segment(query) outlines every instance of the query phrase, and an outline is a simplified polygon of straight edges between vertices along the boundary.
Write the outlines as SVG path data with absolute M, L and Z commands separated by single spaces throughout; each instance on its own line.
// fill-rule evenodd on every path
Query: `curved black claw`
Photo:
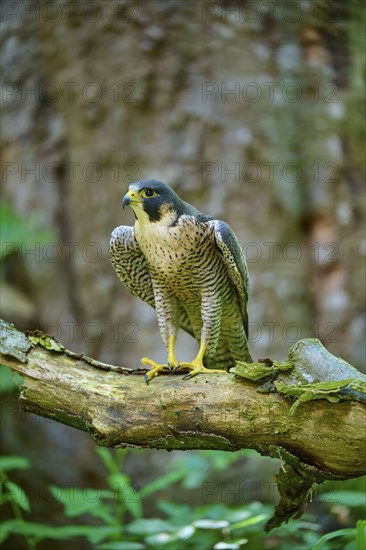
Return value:
M 191 378 L 191 377 L 195 375 L 192 375 L 192 372 L 190 372 L 186 374 L 182 377 L 182 380 L 187 380 Z
M 173 373 L 177 372 L 181 365 L 179 364 L 177 365 L 172 369 L 172 373 L 175 374 Z
M 149 385 L 149 381 L 150 381 L 148 376 L 146 373 L 144 376 L 144 380 L 147 385 Z

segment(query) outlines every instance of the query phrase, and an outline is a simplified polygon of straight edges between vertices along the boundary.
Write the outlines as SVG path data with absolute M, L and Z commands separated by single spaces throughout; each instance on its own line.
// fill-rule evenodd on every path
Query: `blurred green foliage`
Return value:
M 228 466 L 238 459 L 238 453 L 227 453 L 211 451 L 187 453 L 187 459 L 174 460 L 169 471 L 138 490 L 134 488 L 131 478 L 124 472 L 124 463 L 128 451 L 124 449 L 113 451 L 103 448 L 96 448 L 97 452 L 107 471 L 107 489 L 49 486 L 52 496 L 63 506 L 65 526 L 55 526 L 31 522 L 24 516 L 31 513 L 30 501 L 22 488 L 11 480 L 9 472 L 13 470 L 32 468 L 27 458 L 16 456 L 5 456 L 0 459 L 1 493 L 1 506 L 10 505 L 14 517 L 3 522 L 0 531 L 0 545 L 12 535 L 24 537 L 30 549 L 35 548 L 40 541 L 57 540 L 69 541 L 79 537 L 85 537 L 93 547 L 99 550 L 134 550 L 156 548 L 171 550 L 192 549 L 236 550 L 246 546 L 252 550 L 268 549 L 297 550 L 311 549 L 318 550 L 364 550 L 366 521 L 361 519 L 365 496 L 360 491 L 359 479 L 345 483 L 345 490 L 333 490 L 332 484 L 325 484 L 320 500 L 332 506 L 342 506 L 351 516 L 355 526 L 323 534 L 319 519 L 307 514 L 300 520 L 294 520 L 269 533 L 264 532 L 263 527 L 273 510 L 273 505 L 253 502 L 237 506 L 230 506 L 223 502 L 198 506 L 192 506 L 179 502 L 179 488 L 194 488 L 202 485 L 208 474 Z M 144 499 L 173 486 L 177 488 L 175 501 L 158 499 L 156 505 L 156 517 L 144 518 Z M 82 518 L 88 515 L 95 524 L 71 524 L 74 518 Z
M 0 395 L 9 393 L 20 387 L 23 381 L 23 379 L 19 374 L 14 371 L 3 365 L 0 365 Z
M 0 260 L 4 260 L 7 256 L 20 251 L 22 246 L 25 249 L 31 249 L 37 242 L 41 245 L 45 244 L 56 239 L 56 233 L 54 229 L 46 228 L 42 228 L 40 217 L 34 214 L 27 218 L 23 218 L 16 213 L 6 204 L 3 201 L 0 205 L 0 229 L 1 241 Z
M 43 228 L 40 217 L 36 213 L 27 218 L 18 215 L 10 206 L 3 202 L 0 202 L 0 234 L 1 238 L 0 257 L 0 279 L 5 278 L 5 263 L 8 257 L 14 254 L 33 249 L 36 244 L 42 245 L 56 240 L 56 230 L 49 228 Z M 19 375 L 10 373 L 9 369 L 0 364 L 0 393 L 7 393 L 18 387 L 22 380 Z

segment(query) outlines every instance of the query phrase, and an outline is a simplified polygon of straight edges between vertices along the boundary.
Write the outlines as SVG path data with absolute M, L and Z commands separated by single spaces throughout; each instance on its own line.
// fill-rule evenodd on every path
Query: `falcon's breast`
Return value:
M 157 223 L 146 225 L 136 222 L 135 231 L 136 239 L 145 258 L 152 277 L 169 288 L 169 291 L 180 299 L 190 301 L 199 296 L 203 286 L 207 281 L 208 273 L 217 268 L 217 264 L 221 259 L 212 242 L 212 228 L 207 224 L 198 222 L 193 216 L 182 215 L 177 219 L 173 218 L 168 226 L 164 217 L 164 223 Z

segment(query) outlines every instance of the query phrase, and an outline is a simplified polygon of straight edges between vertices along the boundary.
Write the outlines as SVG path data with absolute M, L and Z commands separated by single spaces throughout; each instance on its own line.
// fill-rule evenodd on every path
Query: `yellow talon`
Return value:
M 224 370 L 220 369 L 210 369 L 206 368 L 203 364 L 199 365 L 195 364 L 193 360 L 191 363 L 183 362 L 179 365 L 183 368 L 193 369 L 190 372 L 183 376 L 182 380 L 186 380 L 191 378 L 195 376 L 200 373 L 213 374 L 213 373 L 220 374 L 226 374 L 228 373 Z M 180 368 L 178 367 L 177 371 Z
M 154 377 L 158 376 L 159 372 L 164 369 L 172 369 L 173 373 L 174 373 L 182 369 L 189 369 L 191 372 L 183 376 L 183 380 L 189 379 L 200 373 L 213 374 L 211 373 L 222 374 L 226 374 L 226 370 L 216 369 L 207 369 L 203 364 L 203 359 L 206 349 L 206 344 L 201 343 L 199 351 L 195 359 L 190 362 L 185 362 L 179 363 L 176 358 L 174 350 L 175 338 L 174 336 L 170 336 L 168 340 L 168 360 L 167 364 L 159 364 L 152 360 L 146 357 L 142 358 L 139 364 L 143 366 L 148 365 L 152 368 L 145 374 L 144 379 L 147 385 Z
M 226 370 L 216 369 L 207 369 L 203 364 L 203 359 L 206 348 L 205 344 L 201 342 L 199 351 L 195 359 L 190 362 L 182 362 L 173 369 L 174 373 L 181 369 L 188 368 L 191 372 L 183 376 L 183 380 L 189 379 L 195 376 L 200 373 L 213 374 L 211 373 L 222 374 L 226 374 Z
M 152 360 L 146 357 L 143 357 L 139 362 L 139 366 L 141 366 L 150 365 L 151 369 L 144 375 L 144 379 L 147 385 L 154 377 L 158 376 L 159 371 L 170 367 L 166 364 L 159 364 Z
M 168 360 L 167 364 L 159 364 L 149 358 L 145 357 L 140 360 L 139 365 L 145 366 L 146 365 L 150 365 L 151 369 L 145 374 L 144 379 L 147 385 L 155 377 L 157 376 L 160 371 L 167 368 L 170 369 L 176 368 L 179 364 L 175 356 L 174 348 L 175 340 L 175 336 L 170 336 L 168 342 Z

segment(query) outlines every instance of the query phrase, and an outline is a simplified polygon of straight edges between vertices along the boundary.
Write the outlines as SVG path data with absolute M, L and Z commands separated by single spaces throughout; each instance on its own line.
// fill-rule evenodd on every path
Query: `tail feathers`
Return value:
M 240 352 L 233 353 L 228 349 L 216 353 L 211 356 L 206 355 L 204 358 L 204 364 L 206 368 L 213 369 L 222 369 L 227 371 L 231 368 L 235 366 L 237 361 L 249 362 L 253 361 L 250 353 L 248 347 L 247 347 Z

